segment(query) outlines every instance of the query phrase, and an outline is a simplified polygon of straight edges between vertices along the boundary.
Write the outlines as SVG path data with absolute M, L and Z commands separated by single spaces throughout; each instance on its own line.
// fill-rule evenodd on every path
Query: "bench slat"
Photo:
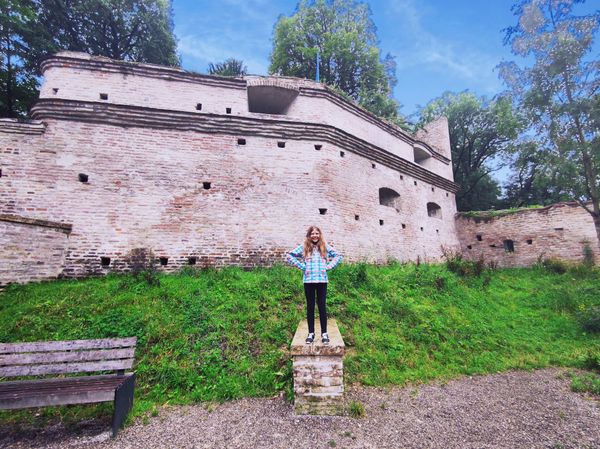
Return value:
M 117 387 L 125 382 L 129 376 L 103 376 L 103 377 L 91 380 L 85 377 L 79 378 L 70 378 L 71 382 L 58 382 L 54 379 L 49 379 L 49 382 L 44 383 L 27 381 L 20 381 L 20 388 L 11 387 L 7 388 L 0 382 L 0 400 L 16 399 L 36 396 L 57 395 L 68 392 L 75 393 L 87 391 L 103 391 L 110 390 L 114 391 Z
M 11 354 L 27 352 L 44 352 L 72 350 L 91 349 L 108 349 L 115 348 L 134 347 L 137 342 L 137 337 L 128 337 L 126 338 L 94 339 L 95 340 L 75 340 L 65 341 L 43 342 L 15 343 L 0 343 L 0 354 Z
M 114 389 L 112 390 L 74 392 L 69 392 L 53 395 L 52 394 L 40 396 L 41 395 L 21 398 L 14 398 L 0 399 L 0 409 L 17 409 L 48 406 L 55 405 L 78 404 L 105 402 L 114 400 L 115 393 Z
M 0 377 L 30 376 L 35 375 L 60 374 L 90 372 L 124 370 L 130 369 L 133 366 L 134 358 L 128 359 L 88 362 L 55 364 L 25 365 L 0 367 Z
M 0 366 L 23 365 L 42 363 L 74 362 L 77 361 L 92 361 L 122 359 L 134 357 L 135 347 L 130 348 L 114 349 L 65 352 L 56 352 L 26 353 L 18 354 L 0 354 Z

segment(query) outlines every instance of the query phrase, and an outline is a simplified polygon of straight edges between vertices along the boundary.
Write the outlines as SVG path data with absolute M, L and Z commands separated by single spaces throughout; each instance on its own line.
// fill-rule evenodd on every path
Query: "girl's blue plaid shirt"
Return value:
M 327 260 L 323 258 L 317 248 L 315 247 L 310 257 L 305 260 L 304 255 L 304 250 L 303 245 L 300 245 L 292 251 L 286 254 L 286 258 L 289 263 L 304 271 L 303 283 L 328 283 L 327 271 L 336 267 L 342 261 L 342 256 L 328 245 L 326 246 L 327 252 Z

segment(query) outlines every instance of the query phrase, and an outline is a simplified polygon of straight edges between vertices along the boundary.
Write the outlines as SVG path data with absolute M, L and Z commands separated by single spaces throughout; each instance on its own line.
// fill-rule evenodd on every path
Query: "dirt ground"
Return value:
M 120 432 L 117 438 L 111 439 L 108 422 L 96 421 L 83 423 L 76 429 L 67 429 L 60 424 L 47 428 L 12 429 L 0 426 L 0 448 L 144 448 L 445 448 L 477 449 L 492 448 L 600 448 L 600 403 L 599 399 L 570 391 L 570 382 L 564 369 L 547 369 L 531 372 L 517 371 L 485 376 L 464 377 L 451 382 L 389 389 L 351 386 L 346 389 L 346 400 L 362 403 L 366 415 L 360 419 L 347 416 L 333 417 L 295 416 L 292 405 L 280 397 L 232 401 L 215 407 L 203 405 L 163 408 L 156 417 L 138 421 Z

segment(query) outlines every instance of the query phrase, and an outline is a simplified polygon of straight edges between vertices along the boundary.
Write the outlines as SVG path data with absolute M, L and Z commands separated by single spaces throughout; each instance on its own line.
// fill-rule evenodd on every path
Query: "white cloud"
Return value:
M 475 81 L 488 91 L 497 91 L 499 84 L 497 76 L 493 71 L 498 62 L 498 56 L 485 53 L 472 47 L 465 46 L 464 42 L 454 42 L 440 39 L 423 25 L 423 19 L 429 11 L 425 9 L 423 3 L 418 4 L 413 0 L 392 0 L 389 4 L 392 13 L 396 15 L 400 23 L 398 27 L 400 31 L 397 43 L 398 47 L 394 52 L 403 56 L 397 60 L 399 70 L 420 67 L 424 70 L 437 72 L 441 74 L 451 74 L 470 82 Z

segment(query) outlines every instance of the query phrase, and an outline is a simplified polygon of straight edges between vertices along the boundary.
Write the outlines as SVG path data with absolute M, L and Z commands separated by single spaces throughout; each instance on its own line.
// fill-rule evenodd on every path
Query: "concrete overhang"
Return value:
M 299 93 L 299 89 L 284 80 L 279 80 L 276 78 L 259 78 L 248 80 L 247 90 L 248 94 L 248 104 L 250 112 L 272 114 L 285 114 Z

